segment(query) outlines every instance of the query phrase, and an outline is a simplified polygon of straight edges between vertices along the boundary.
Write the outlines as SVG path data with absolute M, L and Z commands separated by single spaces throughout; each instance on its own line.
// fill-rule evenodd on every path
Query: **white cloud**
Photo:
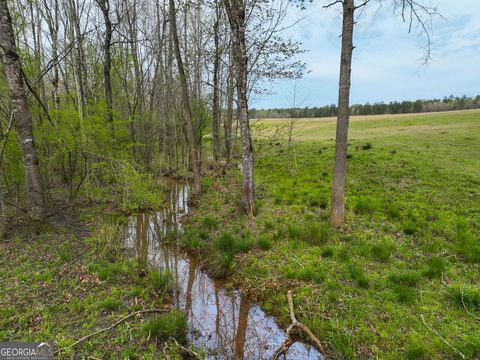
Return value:
M 413 29 L 408 35 L 408 24 L 404 24 L 400 16 L 395 16 L 385 0 L 381 10 L 371 7 L 364 12 L 356 25 L 354 39 L 356 47 L 354 53 L 352 75 L 352 103 L 440 97 L 451 94 L 460 95 L 472 95 L 480 93 L 480 1 L 466 0 L 433 0 L 429 2 L 438 4 L 438 9 L 445 18 L 437 17 L 432 20 L 433 59 L 427 68 L 421 68 L 419 60 L 424 54 L 422 47 L 425 43 L 425 37 L 418 36 L 418 29 Z M 336 102 L 339 64 L 341 20 L 338 9 L 322 9 L 323 1 L 314 1 L 301 16 L 307 14 L 306 19 L 289 31 L 286 35 L 300 41 L 309 52 L 301 56 L 311 71 L 305 78 L 297 82 L 297 90 L 299 97 L 307 99 L 304 105 L 319 106 Z M 293 86 L 292 82 L 281 81 L 274 85 L 278 94 L 261 99 L 252 105 L 258 107 L 272 107 L 289 106 L 288 98 Z M 294 9 L 290 15 L 292 19 L 299 16 L 298 10 Z

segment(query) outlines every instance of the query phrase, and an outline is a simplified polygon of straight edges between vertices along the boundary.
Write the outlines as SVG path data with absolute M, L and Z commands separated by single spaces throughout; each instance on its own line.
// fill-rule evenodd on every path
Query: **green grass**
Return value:
M 272 246 L 258 253 L 253 247 L 246 255 L 237 253 L 225 260 L 235 285 L 248 287 L 287 326 L 289 322 L 285 295 L 288 289 L 294 291 L 298 318 L 310 326 L 337 358 L 422 359 L 455 359 L 458 355 L 436 335 L 427 329 L 421 320 L 422 315 L 427 324 L 468 358 L 480 358 L 480 327 L 475 317 L 480 315 L 480 164 L 480 111 L 447 113 L 357 117 L 351 120 L 346 191 L 346 226 L 332 230 L 328 225 L 334 151 L 335 119 L 301 119 L 294 130 L 295 170 L 287 169 L 286 144 L 278 134 L 278 146 L 268 147 L 268 137 L 276 128 L 285 124 L 283 120 L 254 121 L 252 125 L 256 157 L 255 169 L 256 193 L 261 200 L 259 211 L 253 223 L 237 212 L 241 179 L 238 171 L 232 171 L 222 178 L 212 178 L 218 185 L 205 190 L 187 228 L 202 227 L 202 217 L 216 217 L 223 232 L 238 234 L 238 229 L 251 229 L 252 238 L 269 239 Z M 215 241 L 207 242 L 204 257 L 216 251 Z M 216 240 L 216 230 L 209 230 Z M 262 125 L 267 131 L 258 131 Z
M 32 238 L 20 226 L 14 229 L 18 232 L 0 241 L 0 341 L 52 341 L 57 349 L 70 345 L 76 340 L 112 324 L 133 311 L 163 307 L 171 302 L 171 279 L 169 274 L 152 271 L 146 276 L 140 270 L 140 264 L 122 255 L 117 246 L 124 240 L 118 236 L 122 221 L 116 216 L 102 220 L 103 209 L 98 207 L 82 208 L 76 207 L 75 212 L 79 212 L 83 220 L 77 222 L 75 213 L 68 212 L 58 220 L 50 218 L 52 229 Z M 58 355 L 57 359 L 88 358 L 137 358 L 140 353 L 145 359 L 162 358 L 166 354 L 172 358 L 180 358 L 180 350 L 172 342 L 165 351 L 155 345 L 157 341 L 168 342 L 170 337 L 176 337 L 179 342 L 185 338 L 184 326 L 180 317 L 176 313 L 166 317 L 168 324 L 158 327 L 161 336 L 160 328 L 171 332 L 168 338 L 149 339 L 139 316 L 117 326 L 114 330 L 97 335 Z M 80 238 L 72 229 L 79 229 L 85 235 L 87 228 L 83 221 L 91 223 L 88 238 Z
M 184 314 L 176 310 L 172 310 L 171 312 L 154 318 L 155 319 L 150 320 L 144 325 L 143 330 L 148 336 L 150 338 L 157 338 L 161 340 L 166 341 L 173 337 L 174 338 L 181 342 L 185 342 L 186 338 L 187 328 L 187 320 Z

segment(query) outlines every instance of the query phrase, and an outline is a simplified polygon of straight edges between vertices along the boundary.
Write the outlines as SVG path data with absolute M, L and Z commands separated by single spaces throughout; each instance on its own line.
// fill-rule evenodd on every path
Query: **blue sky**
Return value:
M 426 67 L 422 67 L 421 60 L 424 54 L 425 37 L 419 36 L 419 30 L 415 28 L 408 34 L 408 25 L 404 23 L 399 15 L 395 15 L 391 6 L 392 0 L 383 0 L 379 8 L 379 0 L 374 0 L 360 16 L 355 29 L 352 74 L 351 103 L 438 98 L 452 94 L 458 96 L 465 94 L 469 96 L 480 94 L 480 0 L 426 0 L 436 6 L 444 18 L 438 17 L 434 18 L 432 25 L 433 58 Z M 339 8 L 323 9 L 324 0 L 314 0 L 304 12 L 292 7 L 289 15 L 291 21 L 299 17 L 306 17 L 298 24 L 286 32 L 285 36 L 301 42 L 308 52 L 298 58 L 307 63 L 307 67 L 310 72 L 298 81 L 277 81 L 272 84 L 273 95 L 264 96 L 251 99 L 250 108 L 290 107 L 293 102 L 293 94 L 295 88 L 297 106 L 321 106 L 337 102 L 338 69 L 339 67 L 341 19 Z

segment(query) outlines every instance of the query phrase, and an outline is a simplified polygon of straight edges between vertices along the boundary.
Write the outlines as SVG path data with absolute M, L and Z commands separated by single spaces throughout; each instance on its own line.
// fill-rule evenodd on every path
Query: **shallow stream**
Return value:
M 188 341 L 196 347 L 206 352 L 208 359 L 270 359 L 285 337 L 284 332 L 277 324 L 275 318 L 266 314 L 257 304 L 253 303 L 238 290 L 227 290 L 222 281 L 214 280 L 201 270 L 197 259 L 182 252 L 175 242 L 169 241 L 167 245 L 163 240 L 166 236 L 175 237 L 182 229 L 181 218 L 188 213 L 189 187 L 181 182 L 168 180 L 165 193 L 166 199 L 164 208 L 157 212 L 143 212 L 131 217 L 128 226 L 126 238 L 126 248 L 135 256 L 150 267 L 170 271 L 173 277 L 175 287 L 174 306 L 185 313 L 188 319 L 189 326 Z M 297 341 L 288 351 L 285 359 L 322 359 L 316 348 Z

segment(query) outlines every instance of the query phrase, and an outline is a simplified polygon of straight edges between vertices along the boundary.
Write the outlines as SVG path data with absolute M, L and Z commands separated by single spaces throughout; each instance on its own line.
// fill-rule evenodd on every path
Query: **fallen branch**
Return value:
M 467 358 L 465 356 L 465 355 L 452 345 L 443 337 L 434 329 L 429 326 L 426 322 L 424 318 L 423 314 L 420 315 L 422 321 L 424 325 L 428 329 L 436 335 L 449 347 L 463 359 Z
M 287 328 L 285 339 L 280 346 L 273 355 L 272 360 L 277 360 L 281 355 L 286 353 L 289 349 L 296 341 L 291 338 L 292 331 L 296 328 L 308 337 L 314 345 L 317 350 L 324 356 L 326 356 L 326 352 L 324 348 L 319 340 L 312 332 L 308 327 L 298 321 L 295 316 L 293 304 L 293 297 L 290 289 L 287 294 L 288 303 L 291 321 L 291 325 Z
M 108 327 L 98 330 L 92 333 L 81 338 L 70 345 L 59 349 L 53 353 L 56 354 L 66 350 L 75 346 L 81 343 L 94 336 L 112 329 L 129 319 L 136 316 L 141 314 L 152 313 L 170 312 L 166 309 L 149 309 L 147 310 L 141 310 L 130 314 L 122 318 Z

